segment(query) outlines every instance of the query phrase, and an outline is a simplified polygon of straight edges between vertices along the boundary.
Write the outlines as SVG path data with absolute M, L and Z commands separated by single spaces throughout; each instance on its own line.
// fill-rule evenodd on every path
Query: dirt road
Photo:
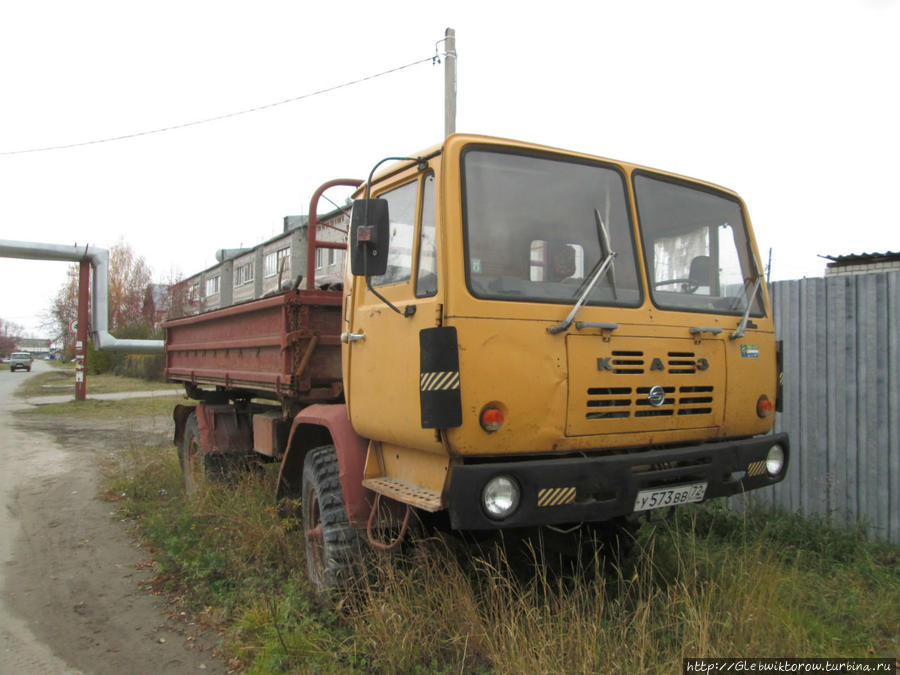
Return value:
M 0 674 L 94 673 L 99 674 L 225 672 L 224 664 L 211 653 L 219 637 L 175 616 L 166 598 L 149 595 L 144 588 L 148 574 L 142 567 L 149 557 L 115 517 L 115 506 L 97 500 L 98 460 L 105 454 L 130 445 L 166 442 L 170 431 L 167 420 L 149 420 L 144 424 L 108 422 L 102 430 L 80 420 L 14 416 L 14 410 L 28 406 L 11 396 L 14 389 L 28 374 L 0 368 Z M 35 361 L 35 374 L 49 366 Z

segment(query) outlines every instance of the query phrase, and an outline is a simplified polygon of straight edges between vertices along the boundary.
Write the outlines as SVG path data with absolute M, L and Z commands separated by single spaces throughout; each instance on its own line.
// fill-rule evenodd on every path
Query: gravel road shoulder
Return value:
M 0 524 L 0 649 L 0 673 L 148 673 L 227 672 L 223 662 L 213 654 L 220 638 L 215 631 L 191 622 L 173 599 L 149 593 L 149 555 L 116 517 L 116 507 L 97 498 L 99 465 L 104 455 L 137 445 L 168 443 L 171 423 L 168 419 L 118 420 L 88 420 L 15 414 L 17 408 L 27 407 L 4 395 L 0 404 L 0 494 L 4 506 Z

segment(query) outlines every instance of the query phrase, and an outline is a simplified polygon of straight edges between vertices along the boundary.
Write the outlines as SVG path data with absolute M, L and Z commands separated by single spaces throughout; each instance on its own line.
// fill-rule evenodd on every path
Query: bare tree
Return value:
M 190 300 L 190 290 L 180 271 L 172 271 L 168 280 L 167 317 L 169 319 L 181 318 L 189 313 L 188 309 Z
M 150 269 L 142 256 L 136 256 L 132 248 L 121 240 L 110 249 L 109 288 L 109 321 L 112 332 L 144 321 L 143 305 L 146 287 L 152 282 Z
M 57 332 L 62 336 L 64 350 L 69 353 L 74 344 L 74 336 L 70 332 L 68 328 L 71 322 L 77 319 L 78 313 L 78 290 L 79 276 L 78 265 L 72 265 L 67 270 L 67 281 L 59 290 L 49 309 L 49 314 L 53 324 L 53 332 Z M 49 324 L 45 322 L 44 327 L 49 329 Z
M 22 337 L 24 333 L 23 327 L 12 322 L 0 318 L 0 356 L 7 357 L 15 350 L 18 339 Z
M 136 255 L 130 245 L 121 240 L 110 249 L 109 275 L 108 280 L 109 322 L 111 333 L 144 322 L 143 310 L 145 290 L 151 280 L 150 268 L 143 257 Z M 68 330 L 70 323 L 78 317 L 78 295 L 79 267 L 76 263 L 67 270 L 67 281 L 60 289 L 49 310 L 50 316 L 67 343 L 73 339 Z

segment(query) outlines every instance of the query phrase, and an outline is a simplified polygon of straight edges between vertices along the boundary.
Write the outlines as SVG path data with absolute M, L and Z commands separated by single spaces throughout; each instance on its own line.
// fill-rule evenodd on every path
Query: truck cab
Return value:
M 365 186 L 370 198 L 355 202 L 350 260 L 382 261 L 377 275 L 349 264 L 344 296 L 342 364 L 347 409 L 353 430 L 368 441 L 363 485 L 377 494 L 430 511 L 447 510 L 454 528 L 478 529 L 602 521 L 643 511 L 748 491 L 782 480 L 789 451 L 787 436 L 769 436 L 778 399 L 778 354 L 769 302 L 745 204 L 734 192 L 703 182 L 630 164 L 503 139 L 454 134 L 442 146 L 389 166 Z M 381 240 L 373 243 L 370 218 L 386 206 Z

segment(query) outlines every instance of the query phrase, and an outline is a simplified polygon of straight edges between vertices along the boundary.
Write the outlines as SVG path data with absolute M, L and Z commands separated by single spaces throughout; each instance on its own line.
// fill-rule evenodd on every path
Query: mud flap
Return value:
M 457 427 L 461 425 L 461 404 L 459 362 L 457 332 L 456 327 L 436 327 L 420 330 L 420 394 L 421 424 L 422 428 L 433 429 Z

